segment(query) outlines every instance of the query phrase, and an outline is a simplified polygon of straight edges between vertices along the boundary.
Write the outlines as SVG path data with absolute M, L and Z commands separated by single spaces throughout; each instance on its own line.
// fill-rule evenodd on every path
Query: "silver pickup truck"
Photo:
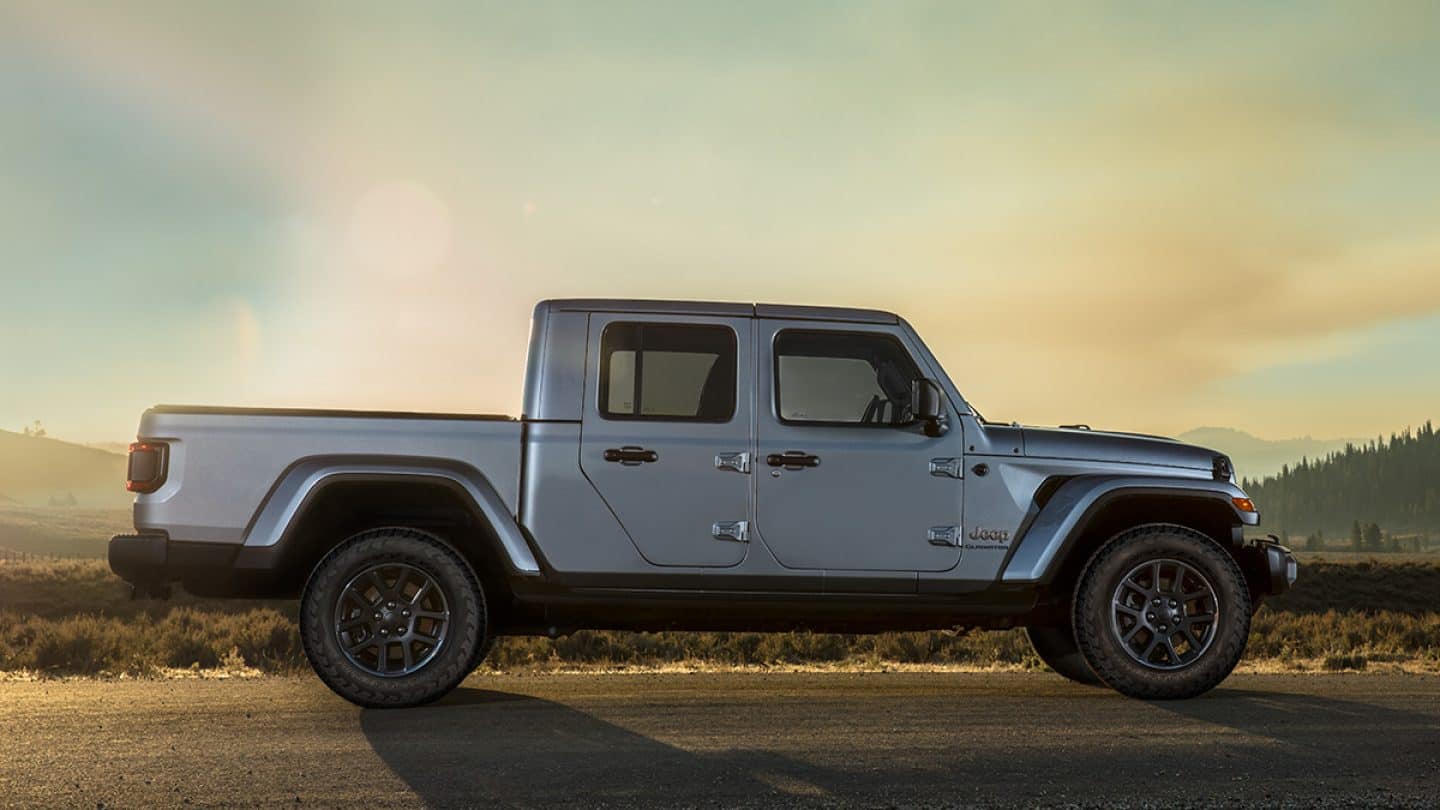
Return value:
M 1243 654 L 1252 614 L 1264 596 L 1286 590 L 1297 574 L 1293 555 L 1273 541 L 1244 538 L 1260 518 L 1224 454 L 1162 438 L 1091 430 L 1081 425 L 1050 429 L 987 422 L 964 398 L 912 327 L 894 314 L 868 310 L 769 305 L 556 299 L 535 307 L 522 417 L 160 406 L 144 413 L 128 464 L 136 533 L 111 539 L 110 566 L 143 596 L 165 596 L 174 581 L 200 596 L 299 597 L 302 639 L 315 671 L 337 694 L 365 706 L 406 706 L 433 700 L 453 688 L 479 663 L 499 634 L 564 634 L 577 629 L 873 631 L 965 627 L 1025 627 L 1039 656 L 1064 677 L 1142 698 L 1194 697 L 1225 679 Z

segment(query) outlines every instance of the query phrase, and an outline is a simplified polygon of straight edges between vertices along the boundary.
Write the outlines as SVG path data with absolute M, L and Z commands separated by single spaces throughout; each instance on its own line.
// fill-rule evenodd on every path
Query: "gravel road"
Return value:
M 89 807 L 242 806 L 635 806 L 1217 805 L 1440 804 L 1440 677 L 1413 675 L 1250 675 L 1233 677 L 1209 696 L 1186 702 L 1144 704 L 1042 674 L 910 673 L 686 674 L 476 676 L 438 705 L 413 710 L 360 710 L 333 696 L 313 679 L 0 682 L 0 805 Z

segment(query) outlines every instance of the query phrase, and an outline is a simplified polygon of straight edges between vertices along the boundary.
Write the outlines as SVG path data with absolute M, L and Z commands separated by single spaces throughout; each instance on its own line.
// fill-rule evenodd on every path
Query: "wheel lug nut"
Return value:
M 378 620 L 382 619 L 382 615 L 381 613 L 377 611 L 374 615 L 374 619 Z
M 1152 600 L 1152 604 L 1157 606 L 1160 605 L 1161 601 L 1159 598 L 1155 598 Z
M 1147 613 L 1146 616 L 1147 621 L 1154 621 L 1156 617 L 1155 618 L 1155 614 L 1151 613 Z
M 396 607 L 396 603 L 392 601 L 387 603 L 387 607 L 392 609 Z
M 383 636 L 387 636 L 389 631 L 385 628 L 381 628 L 379 633 Z
M 408 618 L 411 614 L 409 610 L 403 610 L 401 615 Z

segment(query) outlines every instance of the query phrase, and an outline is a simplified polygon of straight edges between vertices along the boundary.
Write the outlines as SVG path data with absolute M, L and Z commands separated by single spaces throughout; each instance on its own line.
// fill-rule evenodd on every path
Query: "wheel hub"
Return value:
M 385 563 L 362 570 L 347 583 L 336 602 L 334 627 L 337 642 L 349 661 L 369 674 L 381 677 L 400 677 L 417 671 L 436 656 L 449 634 L 450 618 L 447 598 L 438 581 L 424 569 L 405 563 Z
M 1194 662 L 1208 649 L 1214 637 L 1218 613 L 1218 601 L 1214 587 L 1198 569 L 1179 560 L 1163 559 L 1143 562 L 1133 567 L 1121 580 L 1114 592 L 1111 604 L 1111 626 L 1117 640 L 1130 658 L 1148 668 L 1163 670 L 1180 669 Z

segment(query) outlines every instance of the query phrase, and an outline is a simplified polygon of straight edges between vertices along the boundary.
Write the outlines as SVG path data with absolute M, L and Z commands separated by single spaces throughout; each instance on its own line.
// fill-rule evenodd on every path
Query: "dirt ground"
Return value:
M 412 710 L 362 710 L 339 700 L 314 679 L 0 681 L 0 804 L 22 806 L 435 806 L 889 806 L 1013 805 L 1432 804 L 1440 800 L 1440 676 L 1412 674 L 1236 675 L 1208 696 L 1186 702 L 1142 703 L 1038 673 L 744 673 L 476 676 L 439 704 Z

